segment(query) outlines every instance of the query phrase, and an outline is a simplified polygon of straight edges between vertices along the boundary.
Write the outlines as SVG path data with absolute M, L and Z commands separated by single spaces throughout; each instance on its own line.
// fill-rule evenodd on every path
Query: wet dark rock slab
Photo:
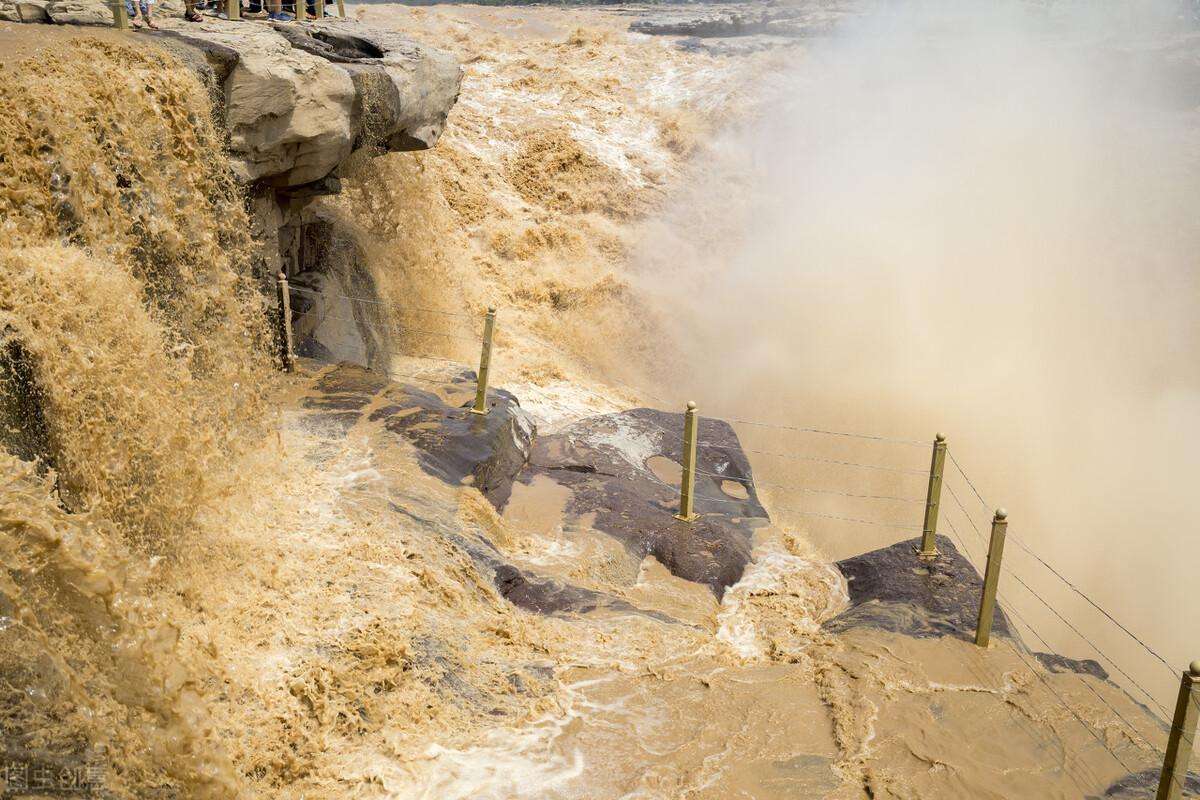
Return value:
M 350 365 L 340 365 L 320 376 L 314 385 L 315 395 L 304 399 L 303 404 L 305 408 L 326 411 L 360 411 L 372 402 L 375 396 L 389 386 L 389 381 L 384 377 Z
M 767 35 L 785 37 L 801 37 L 827 33 L 831 31 L 831 24 L 826 18 L 819 21 L 808 18 L 803 12 L 793 9 L 767 9 L 751 10 L 747 9 L 742 11 L 705 13 L 688 18 L 650 18 L 637 21 L 630 25 L 631 32 L 653 35 L 681 36 L 703 38 L 721 38 L 758 35 Z
M 319 376 L 312 387 L 313 394 L 301 400 L 301 407 L 307 411 L 302 421 L 306 429 L 331 441 L 342 439 L 361 420 L 363 410 L 388 383 L 386 379 L 350 365 L 340 365 Z
M 569 613 L 582 614 L 601 609 L 617 612 L 640 614 L 662 622 L 679 624 L 677 620 L 658 612 L 641 610 L 626 601 L 598 592 L 547 578 L 541 578 L 507 563 L 494 566 L 494 582 L 501 595 L 518 607 L 526 610 L 544 614 L 554 614 Z
M 1090 659 L 1075 659 L 1052 653 L 1035 652 L 1033 654 L 1048 671 L 1055 673 L 1063 673 L 1068 672 L 1083 675 L 1089 675 L 1102 680 L 1108 680 L 1110 674 L 1097 661 Z
M 770 35 L 752 35 L 748 36 L 707 38 L 701 37 L 688 37 L 679 39 L 677 44 L 680 49 L 687 51 L 722 57 L 743 57 L 788 46 L 795 46 L 797 41 L 793 38 Z
M 490 392 L 488 413 L 480 416 L 467 410 L 474 396 L 475 374 L 465 369 L 443 380 L 420 386 L 397 383 L 357 365 L 341 363 L 321 374 L 314 383 L 311 396 L 304 398 L 301 406 L 310 412 L 303 423 L 332 437 L 343 436 L 364 418 L 381 424 L 388 431 L 406 440 L 419 451 L 418 463 L 428 473 L 455 485 L 469 481 L 494 503 L 504 503 L 511 491 L 512 481 L 528 460 L 535 429 L 513 394 L 500 390 Z M 446 397 L 464 398 L 462 405 L 449 403 Z
M 920 544 L 920 538 L 902 542 L 838 562 L 837 566 L 846 577 L 850 600 L 848 609 L 824 624 L 827 630 L 839 632 L 862 627 L 871 627 L 921 638 L 947 636 L 974 639 L 983 580 L 972 565 L 947 537 L 938 536 L 937 546 L 942 555 L 928 565 L 918 560 L 914 551 Z M 994 636 L 1014 638 L 1013 629 L 998 605 L 992 629 Z
M 468 409 L 475 395 L 475 374 L 468 369 L 419 386 L 394 382 L 361 366 L 343 363 L 329 368 L 314 379 L 310 395 L 300 402 L 306 412 L 300 424 L 332 441 L 342 438 L 356 425 L 364 421 L 382 425 L 383 429 L 416 447 L 419 465 L 429 474 L 454 485 L 470 482 L 498 507 L 509 498 L 514 477 L 526 466 L 536 429 L 511 393 L 500 390 L 489 392 L 489 412 L 485 415 L 471 414 Z M 533 574 L 510 563 L 486 538 L 446 529 L 441 533 L 469 556 L 493 581 L 501 595 L 520 608 L 540 614 L 582 614 L 601 609 L 617 612 L 642 614 L 667 623 L 678 622 L 664 614 L 642 611 L 626 601 L 602 593 Z M 444 527 L 394 490 L 389 509 L 425 527 Z M 308 361 L 306 368 L 321 368 Z
M 520 408 L 516 396 L 502 390 L 489 391 L 489 409 L 486 415 L 472 414 L 468 408 L 473 400 L 476 382 L 474 371 L 465 370 L 448 384 L 472 399 L 460 406 L 449 405 L 437 394 L 422 387 L 394 384 L 383 395 L 387 403 L 371 413 L 371 421 L 382 421 L 386 429 L 410 442 L 419 452 L 419 462 L 425 471 L 448 482 L 458 484 L 468 480 L 494 504 L 502 504 L 509 496 L 514 478 L 528 460 L 535 433 L 534 423 Z
M 679 463 L 682 457 L 682 415 L 645 408 L 587 418 L 556 434 L 540 438 L 534 443 L 529 466 L 519 478 L 526 483 L 542 475 L 572 490 L 565 511 L 576 518 L 593 514 L 590 525 L 619 539 L 637 560 L 651 554 L 676 576 L 709 586 L 718 598 L 741 577 L 750 556 L 753 531 L 769 521 L 751 483 L 751 467 L 732 428 L 722 421 L 702 418 L 699 423 L 698 474 L 696 485 L 696 521 L 689 523 L 677 520 L 679 487 L 662 481 L 649 466 L 655 456 Z
M 638 613 L 666 623 L 679 624 L 677 620 L 660 613 L 641 610 L 624 600 L 525 571 L 507 561 L 491 542 L 482 536 L 472 536 L 444 529 L 442 534 L 470 557 L 473 562 L 485 572 L 490 574 L 499 593 L 515 606 L 530 612 L 549 615 L 584 614 L 600 609 L 624 613 Z M 401 498 L 396 498 L 390 505 L 391 510 L 427 527 L 439 527 L 437 522 L 422 516 L 406 506 Z
M 1085 800 L 1100 800 L 1100 798 L 1115 798 L 1119 800 L 1147 800 L 1155 796 L 1160 777 L 1160 770 L 1151 769 L 1128 775 L 1114 782 L 1105 792 L 1102 796 L 1090 796 Z M 1200 797 L 1200 775 L 1194 772 L 1189 772 L 1185 787 L 1187 796 Z

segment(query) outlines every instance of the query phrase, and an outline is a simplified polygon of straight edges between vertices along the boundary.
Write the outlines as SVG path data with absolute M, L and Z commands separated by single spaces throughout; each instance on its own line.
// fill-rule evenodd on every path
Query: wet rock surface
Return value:
M 1153 797 L 1157 789 L 1161 772 L 1157 770 L 1145 770 L 1127 776 L 1115 782 L 1101 796 L 1090 796 L 1085 800 L 1100 800 L 1100 798 L 1115 798 L 1119 800 L 1141 800 Z M 1200 776 L 1195 772 L 1190 772 L 1186 782 L 1186 796 L 1200 796 Z
M 927 564 L 918 560 L 914 551 L 920 544 L 920 538 L 900 542 L 894 545 L 837 562 L 837 566 L 846 578 L 850 601 L 848 609 L 824 624 L 827 631 L 840 632 L 859 627 L 872 627 L 921 638 L 947 636 L 974 639 L 983 582 L 974 567 L 945 536 L 937 536 L 937 547 L 941 554 L 937 560 Z M 1015 634 L 998 604 L 992 630 L 994 636 L 1013 638 Z
M 410 442 L 420 453 L 420 463 L 426 471 L 451 483 L 469 482 L 493 503 L 502 503 L 511 491 L 512 481 L 528 460 L 534 433 L 534 424 L 520 408 L 515 396 L 502 390 L 489 391 L 489 409 L 486 415 L 473 414 L 468 408 L 447 405 L 435 394 L 418 387 L 405 386 L 388 388 L 383 397 L 390 402 L 371 413 L 371 420 L 382 420 L 386 429 Z M 471 398 L 475 390 L 475 373 L 465 369 L 454 381 L 454 386 Z
M 391 32 L 371 29 L 349 20 L 331 19 L 303 26 L 240 24 L 209 20 L 157 34 L 158 39 L 198 50 L 211 67 L 219 85 L 234 172 L 244 182 L 260 182 L 283 190 L 314 185 L 331 176 L 355 148 L 368 144 L 392 150 L 426 149 L 436 144 L 458 94 L 461 75 L 459 64 L 447 55 Z M 332 191 L 322 185 L 316 194 Z
M 782 7 L 763 3 L 712 3 L 708 4 L 668 4 L 627 8 L 625 12 L 638 17 L 630 24 L 630 32 L 648 35 L 678 37 L 678 46 L 684 49 L 723 56 L 741 56 L 764 50 L 794 45 L 803 38 L 830 35 L 839 20 L 850 13 L 850 9 L 831 4 L 808 4 Z
M 528 459 L 535 426 L 510 392 L 498 391 L 489 392 L 489 411 L 485 416 L 469 412 L 470 399 L 460 405 L 447 402 L 447 397 L 474 398 L 475 374 L 465 369 L 446 379 L 439 392 L 429 388 L 397 383 L 359 366 L 342 363 L 324 373 L 313 383 L 314 394 L 301 402 L 310 413 L 305 424 L 343 435 L 362 419 L 381 423 L 385 429 L 412 444 L 418 450 L 420 466 L 428 473 L 452 484 L 471 483 L 493 502 L 502 503 L 511 489 L 512 480 Z
M 1109 678 L 1109 674 L 1097 661 L 1090 659 L 1075 659 L 1052 653 L 1038 653 L 1033 654 L 1046 669 L 1053 673 L 1060 673 L 1067 672 L 1095 677 L 1105 681 Z
M 519 478 L 525 483 L 542 474 L 572 491 L 564 512 L 576 518 L 592 514 L 589 525 L 620 540 L 637 561 L 651 554 L 675 576 L 708 586 L 718 598 L 740 578 L 749 560 L 753 530 L 769 521 L 750 482 L 751 469 L 732 428 L 721 420 L 700 419 L 696 495 L 697 519 L 690 523 L 677 520 L 679 486 L 665 481 L 654 470 L 652 458 L 677 466 L 682 458 L 682 415 L 645 408 L 588 418 L 535 442 L 528 467 Z
M 447 377 L 443 383 L 426 387 L 397 383 L 357 365 L 341 364 L 326 368 L 315 377 L 310 394 L 302 400 L 303 424 L 308 430 L 332 441 L 345 437 L 361 421 L 377 423 L 389 433 L 404 439 L 417 449 L 419 466 L 427 473 L 453 485 L 474 484 L 492 503 L 503 506 L 516 476 L 529 457 L 535 429 L 511 392 L 490 392 L 488 415 L 471 414 L 465 406 L 447 402 L 447 398 L 474 398 L 475 374 L 467 369 Z M 625 613 L 641 613 L 664 622 L 676 622 L 663 614 L 642 611 L 625 601 L 605 594 L 530 573 L 513 565 L 487 539 L 447 531 L 445 535 L 491 575 L 499 593 L 521 609 L 543 614 L 586 613 L 600 609 Z M 401 502 L 391 502 L 391 511 L 424 525 L 435 524 Z M 320 364 L 306 363 L 308 368 L 321 369 Z
M 646 34 L 706 38 L 721 38 L 758 35 L 793 37 L 816 35 L 830 32 L 835 18 L 825 13 L 815 13 L 811 10 L 799 8 L 766 8 L 748 5 L 736 6 L 731 10 L 708 10 L 684 16 L 677 12 L 652 15 L 630 24 L 630 32 Z

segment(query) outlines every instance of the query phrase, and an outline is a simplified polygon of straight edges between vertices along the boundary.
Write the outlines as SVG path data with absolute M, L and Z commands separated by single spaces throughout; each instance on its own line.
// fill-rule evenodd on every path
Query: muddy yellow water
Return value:
M 1110 682 L 1046 670 L 1025 651 L 1001 641 L 985 652 L 956 637 L 921 639 L 865 628 L 834 636 L 820 625 L 846 608 L 846 583 L 795 517 L 757 532 L 747 574 L 720 599 L 595 528 L 590 514 L 567 513 L 568 492 L 545 478 L 518 484 L 501 515 L 473 487 L 451 485 L 424 472 L 411 446 L 368 416 L 385 402 L 376 396 L 345 431 L 306 406 L 314 373 L 281 378 L 269 368 L 270 336 L 242 206 L 223 162 L 204 87 L 168 55 L 105 40 L 52 42 L 0 90 L 0 317 L 9 386 L 33 380 L 42 418 L 26 462 L 5 455 L 0 493 L 0 705 L 7 748 L 67 761 L 100 751 L 116 797 L 534 799 L 1083 797 L 1102 794 L 1116 778 L 1157 767 L 1160 725 Z M 389 154 L 347 170 L 343 195 L 321 200 L 363 244 L 395 319 L 416 326 L 416 308 L 473 312 L 502 304 L 495 372 L 546 429 L 649 399 L 621 382 L 656 372 L 656 328 L 623 268 L 633 234 L 672 189 L 698 136 L 736 108 L 772 55 L 732 62 L 623 33 L 623 19 L 600 11 L 364 8 L 361 19 L 427 37 L 465 60 L 465 88 L 440 146 L 429 154 Z M 497 592 L 481 551 L 533 573 L 623 601 L 586 614 L 541 615 L 517 609 Z M 472 399 L 442 361 L 398 357 L 391 368 L 456 407 Z M 415 337 L 401 345 L 465 363 L 477 355 L 475 345 Z M 679 466 L 655 457 L 646 466 L 663 483 L 678 483 Z M 807 501 L 766 495 L 770 507 Z

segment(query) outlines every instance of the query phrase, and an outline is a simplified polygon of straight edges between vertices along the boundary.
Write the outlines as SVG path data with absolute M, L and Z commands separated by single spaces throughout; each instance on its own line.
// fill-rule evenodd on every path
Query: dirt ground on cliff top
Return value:
M 91 38 L 114 42 L 128 42 L 133 34 L 124 33 L 108 28 L 96 26 L 82 27 L 78 26 L 0 22 L 0 69 L 38 51 L 49 44 L 83 38 Z

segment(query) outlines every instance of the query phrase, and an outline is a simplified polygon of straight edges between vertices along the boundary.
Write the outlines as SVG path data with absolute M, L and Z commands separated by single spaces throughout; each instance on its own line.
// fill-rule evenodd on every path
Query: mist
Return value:
M 1190 501 L 1199 467 L 1200 371 L 1195 254 L 1200 251 L 1198 143 L 1200 66 L 1186 60 L 1181 42 L 1195 34 L 1178 4 L 1033 5 L 960 2 L 890 5 L 791 56 L 785 67 L 764 76 L 756 119 L 716 138 L 697 160 L 689 188 L 643 238 L 639 287 L 671 321 L 680 355 L 662 385 L 674 397 L 694 399 L 711 414 L 928 441 L 941 431 L 990 506 L 1005 506 L 1017 536 L 1175 665 L 1200 657 L 1200 608 L 1192 590 L 1200 558 Z M 1004 562 L 1159 699 L 1169 704 L 1176 677 L 1014 546 Z M 899 487 L 923 498 L 922 480 L 880 479 L 761 457 L 755 464 L 759 481 L 848 491 Z M 827 556 L 840 559 L 914 534 L 809 517 L 798 521 Z M 1008 576 L 1000 590 L 1060 653 L 1095 658 L 1095 653 Z M 880 508 L 780 489 L 772 494 L 777 504 L 920 522 L 920 504 Z M 759 449 L 829 455 L 851 452 L 797 432 L 738 429 Z M 851 453 L 928 469 L 928 449 L 888 450 L 866 441 Z M 962 498 L 985 537 L 990 512 L 974 496 Z M 970 545 L 966 519 L 955 523 Z

